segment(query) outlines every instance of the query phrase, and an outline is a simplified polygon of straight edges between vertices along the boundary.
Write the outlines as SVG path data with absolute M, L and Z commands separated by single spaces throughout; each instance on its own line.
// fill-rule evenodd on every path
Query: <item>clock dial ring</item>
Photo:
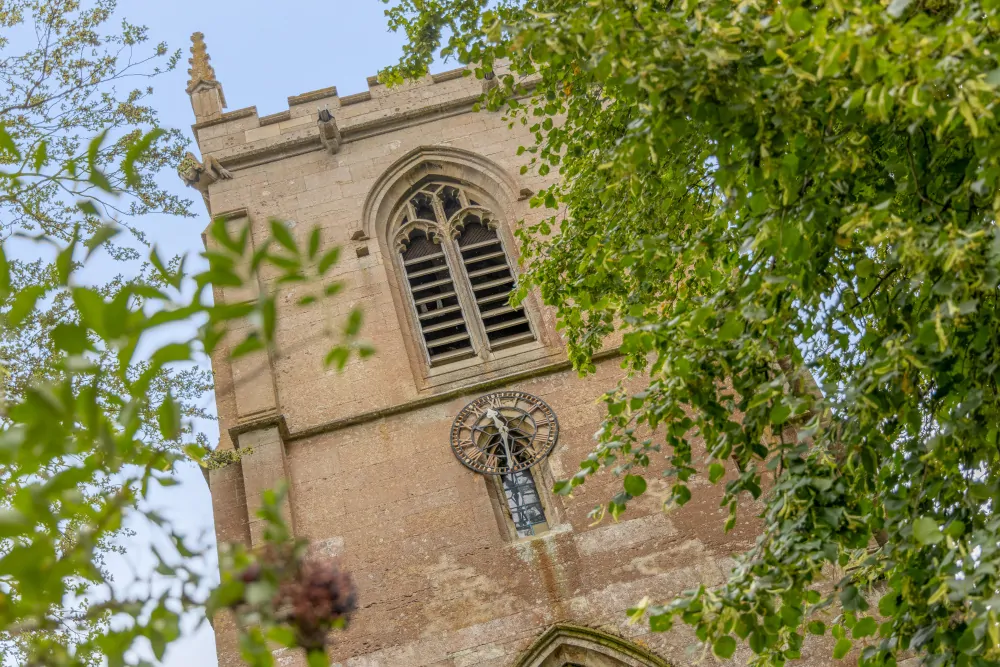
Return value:
M 475 472 L 491 475 L 505 475 L 525 470 L 537 464 L 549 454 L 557 442 L 559 426 L 554 411 L 542 399 L 522 391 L 499 391 L 481 396 L 464 407 L 455 418 L 451 431 L 451 449 L 461 463 Z

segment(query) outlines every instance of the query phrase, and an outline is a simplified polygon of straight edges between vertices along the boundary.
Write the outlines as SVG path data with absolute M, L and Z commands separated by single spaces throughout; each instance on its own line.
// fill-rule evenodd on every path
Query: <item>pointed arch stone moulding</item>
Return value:
M 393 248 L 393 236 L 389 228 L 393 221 L 392 213 L 410 190 L 424 178 L 433 176 L 471 185 L 494 200 L 491 204 L 496 206 L 495 213 L 502 215 L 508 220 L 517 219 L 514 208 L 522 188 L 511 174 L 497 163 L 483 156 L 470 151 L 450 146 L 422 146 L 410 151 L 395 162 L 377 179 L 366 198 L 363 209 L 361 234 L 365 237 L 378 239 L 383 248 Z
M 567 665 L 580 665 L 584 667 L 673 667 L 670 663 L 634 643 L 608 633 L 590 628 L 568 624 L 556 624 L 543 633 L 511 667 L 563 667 Z

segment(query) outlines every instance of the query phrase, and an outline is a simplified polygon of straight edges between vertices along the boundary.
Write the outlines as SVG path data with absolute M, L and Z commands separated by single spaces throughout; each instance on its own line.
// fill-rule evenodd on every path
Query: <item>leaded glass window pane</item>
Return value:
M 518 537 L 526 537 L 541 533 L 548 529 L 547 522 L 543 506 L 539 497 L 538 491 L 530 470 L 525 470 L 501 476 L 501 481 L 509 511 Z

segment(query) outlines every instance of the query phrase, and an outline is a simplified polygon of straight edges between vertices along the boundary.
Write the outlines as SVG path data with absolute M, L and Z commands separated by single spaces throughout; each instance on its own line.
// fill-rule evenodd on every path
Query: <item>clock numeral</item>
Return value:
M 496 395 L 489 395 L 480 399 L 472 407 L 472 412 L 478 419 L 484 416 L 488 410 L 492 409 L 499 410 L 505 407 L 502 399 Z

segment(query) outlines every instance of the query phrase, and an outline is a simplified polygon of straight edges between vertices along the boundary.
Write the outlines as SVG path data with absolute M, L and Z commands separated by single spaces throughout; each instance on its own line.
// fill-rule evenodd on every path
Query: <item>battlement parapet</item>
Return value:
M 325 149 L 335 152 L 341 144 L 348 143 L 412 125 L 466 112 L 480 99 L 484 89 L 483 80 L 477 80 L 470 69 L 462 67 L 389 88 L 379 83 L 376 77 L 368 77 L 368 90 L 341 97 L 335 86 L 287 97 L 289 109 L 261 117 L 254 106 L 218 114 L 215 118 L 198 121 L 192 128 L 203 155 L 211 155 L 224 168 L 234 171 L 309 151 Z M 326 113 L 327 128 L 322 120 Z

